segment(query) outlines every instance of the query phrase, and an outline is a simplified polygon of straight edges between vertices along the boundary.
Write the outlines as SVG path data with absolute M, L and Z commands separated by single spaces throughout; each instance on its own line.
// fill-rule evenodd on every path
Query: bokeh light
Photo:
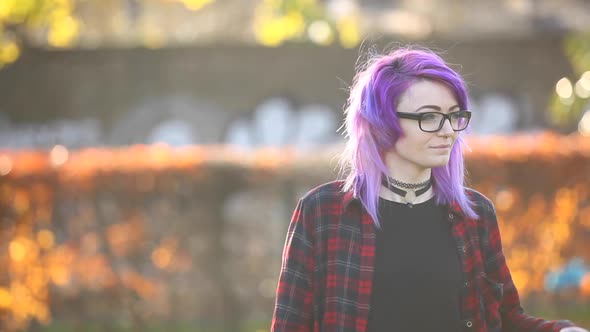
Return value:
M 51 164 L 55 167 L 60 166 L 66 163 L 69 157 L 69 152 L 67 148 L 61 145 L 57 145 L 51 150 L 50 155 Z
M 324 45 L 328 45 L 333 42 L 334 38 L 333 36 L 332 29 L 328 23 L 322 20 L 318 20 L 311 23 L 308 29 L 308 33 L 309 37 L 314 43 Z
M 587 110 L 583 115 L 579 122 L 578 127 L 578 132 L 582 135 L 586 137 L 590 137 L 590 110 Z
M 49 230 L 42 230 L 37 233 L 37 240 L 39 244 L 39 246 L 43 249 L 50 249 L 54 246 L 55 242 L 54 236 L 52 232 Z
M 573 89 L 571 82 L 568 78 L 564 77 L 565 78 L 562 78 L 556 83 L 555 90 L 559 97 L 563 99 L 568 99 L 572 97 Z
M 0 155 L 0 176 L 4 176 L 10 173 L 13 167 L 11 158 L 5 155 Z
M 590 97 L 590 71 L 587 71 L 582 74 L 580 78 L 575 84 L 574 88 L 576 96 L 580 98 L 585 99 Z

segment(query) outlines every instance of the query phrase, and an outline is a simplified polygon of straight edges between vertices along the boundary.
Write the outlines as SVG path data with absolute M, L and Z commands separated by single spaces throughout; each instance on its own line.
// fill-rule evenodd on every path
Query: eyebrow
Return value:
M 415 112 L 417 112 L 423 109 L 433 109 L 438 111 L 442 111 L 442 108 L 438 106 L 434 105 L 424 105 L 415 110 Z M 461 107 L 459 105 L 455 105 L 451 107 L 450 106 L 449 111 L 450 111 L 456 108 L 457 108 Z

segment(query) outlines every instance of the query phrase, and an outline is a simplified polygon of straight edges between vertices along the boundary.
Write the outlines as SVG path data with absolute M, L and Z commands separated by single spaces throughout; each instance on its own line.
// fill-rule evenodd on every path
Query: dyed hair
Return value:
M 373 56 L 355 76 L 348 101 L 344 112 L 346 117 L 344 124 L 347 143 L 340 160 L 341 174 L 344 178 L 343 192 L 352 190 L 354 198 L 358 198 L 375 222 L 376 227 L 380 227 L 378 212 L 379 196 L 383 174 L 390 175 L 383 159 L 385 152 L 392 150 L 397 141 L 403 134 L 396 112 L 401 96 L 413 83 L 424 80 L 441 83 L 451 89 L 461 109 L 468 109 L 468 97 L 465 83 L 459 74 L 448 67 L 441 57 L 429 50 L 422 50 L 403 48 L 386 55 Z M 432 168 L 432 186 L 437 204 L 446 204 L 456 201 L 463 211 L 472 218 L 478 218 L 473 208 L 474 204 L 465 193 L 464 182 L 464 162 L 462 149 L 465 144 L 460 131 L 451 152 L 448 164 Z

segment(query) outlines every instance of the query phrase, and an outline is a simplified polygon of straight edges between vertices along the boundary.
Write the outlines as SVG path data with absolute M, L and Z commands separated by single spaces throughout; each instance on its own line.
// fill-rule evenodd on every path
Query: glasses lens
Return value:
M 440 113 L 435 112 L 422 113 L 422 117 L 420 121 L 420 127 L 423 131 L 430 132 L 435 132 L 440 130 L 441 126 L 446 119 L 444 115 Z M 467 112 L 454 112 L 450 113 L 451 125 L 453 129 L 457 131 L 464 130 L 467 126 L 469 122 L 470 118 L 470 114 Z
M 451 114 L 451 120 L 452 128 L 455 130 L 462 130 L 466 128 L 469 122 L 469 115 L 466 113 L 460 112 L 455 113 Z
M 421 129 L 424 131 L 437 131 L 439 128 L 440 124 L 443 119 L 443 115 L 439 113 L 423 113 L 420 123 Z

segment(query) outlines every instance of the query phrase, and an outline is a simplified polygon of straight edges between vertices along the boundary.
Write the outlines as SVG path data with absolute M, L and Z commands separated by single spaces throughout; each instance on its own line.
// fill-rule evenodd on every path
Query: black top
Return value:
M 374 279 L 368 325 L 368 332 L 445 331 L 462 331 L 460 317 L 460 294 L 462 283 L 462 271 L 456 245 L 450 231 L 450 225 L 445 218 L 444 210 L 436 204 L 434 198 L 423 203 L 415 204 L 412 209 L 405 204 L 386 200 L 381 197 L 379 205 L 381 229 L 376 230 L 376 250 Z

